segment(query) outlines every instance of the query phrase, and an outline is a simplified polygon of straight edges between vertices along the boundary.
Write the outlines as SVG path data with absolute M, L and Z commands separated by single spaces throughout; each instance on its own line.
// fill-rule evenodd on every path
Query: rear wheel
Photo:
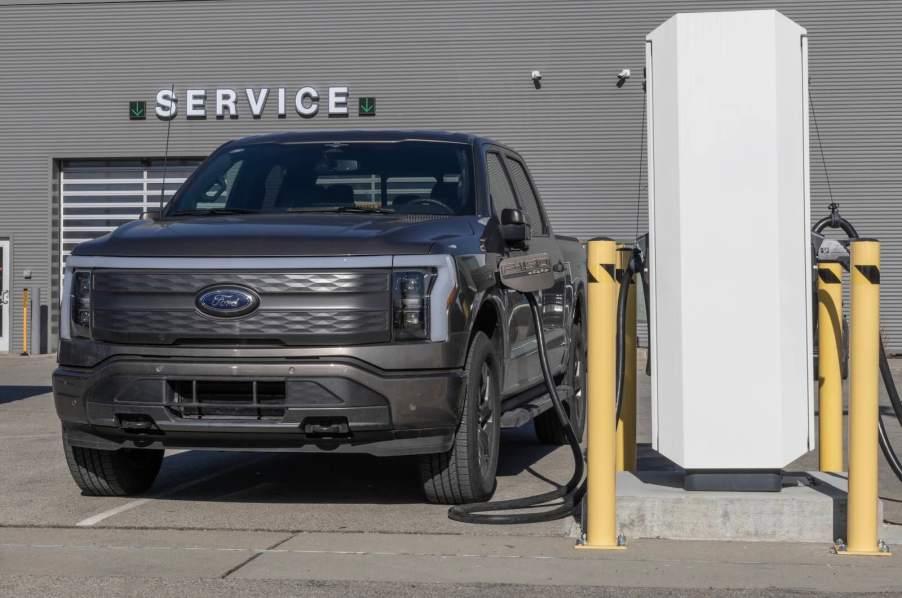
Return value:
M 572 394 L 562 402 L 579 440 L 583 438 L 586 420 L 586 365 L 585 342 L 581 322 L 575 322 L 571 330 L 571 340 L 566 372 L 562 383 L 572 389 Z M 557 417 L 553 407 L 537 416 L 534 421 L 537 438 L 543 444 L 563 445 L 568 443 L 567 437 Z
M 419 472 L 425 495 L 429 502 L 440 504 L 461 504 L 488 500 L 495 491 L 500 441 L 500 369 L 492 343 L 483 332 L 477 332 L 471 344 L 467 359 L 465 373 L 467 386 L 463 411 L 452 449 L 446 453 L 419 456 Z
M 63 441 L 66 459 L 73 479 L 86 496 L 125 496 L 141 493 L 150 488 L 160 470 L 164 453 L 163 449 L 121 449 L 110 451 L 74 446 L 64 437 Z

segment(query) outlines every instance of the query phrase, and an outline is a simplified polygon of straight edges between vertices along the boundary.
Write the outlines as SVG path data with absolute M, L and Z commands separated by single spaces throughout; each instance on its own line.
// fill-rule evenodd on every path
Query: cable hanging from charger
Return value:
M 809 103 L 828 193 L 830 201 L 829 208 L 830 214 L 821 219 L 813 226 L 812 231 L 819 234 L 826 228 L 841 229 L 849 239 L 860 238 L 853 224 L 840 215 L 838 203 L 834 200 L 827 162 L 819 129 L 813 98 L 814 94 L 809 79 Z M 880 372 L 883 383 L 889 397 L 893 410 L 900 425 L 902 425 L 902 401 L 897 390 L 888 361 L 883 340 L 881 335 L 880 340 Z M 897 478 L 902 482 L 902 464 L 890 441 L 882 415 L 878 413 L 878 438 L 881 451 Z
M 525 293 L 530 309 L 535 329 L 539 360 L 546 388 L 552 401 L 554 410 L 566 436 L 574 456 L 574 473 L 565 485 L 548 492 L 533 496 L 502 501 L 473 503 L 465 505 L 456 505 L 449 508 L 448 517 L 453 520 L 470 523 L 493 524 L 507 524 L 530 523 L 556 520 L 570 515 L 584 492 L 583 476 L 584 472 L 584 463 L 582 451 L 578 438 L 557 391 L 548 361 L 540 311 L 534 293 Z M 544 505 L 556 499 L 564 499 L 561 504 L 547 511 L 539 512 L 508 514 L 499 514 L 493 512 L 509 510 L 527 509 Z
M 534 293 L 525 293 L 530 309 L 536 334 L 537 351 L 545 385 L 552 402 L 554 410 L 566 436 L 574 458 L 574 472 L 565 485 L 541 494 L 515 499 L 456 505 L 449 508 L 448 517 L 453 520 L 467 523 L 486 524 L 515 524 L 532 523 L 556 520 L 572 515 L 586 493 L 585 468 L 583 452 L 575 430 L 567 414 L 552 375 L 546 349 L 541 313 Z M 630 259 L 622 275 L 618 296 L 616 319 L 616 390 L 615 399 L 616 419 L 620 417 L 623 395 L 623 383 L 625 372 L 625 332 L 629 290 L 636 273 L 641 274 L 647 297 L 647 279 L 639 248 L 633 248 Z M 535 509 L 545 508 L 548 510 L 520 513 L 498 513 L 502 511 Z M 560 504 L 547 504 L 560 498 Z
M 879 346 L 880 357 L 879 366 L 882 381 L 885 388 L 895 415 L 901 427 L 902 425 L 902 403 L 889 364 L 883 340 L 881 335 Z M 831 202 L 829 215 L 822 218 L 813 226 L 812 231 L 817 234 L 821 234 L 826 228 L 841 229 L 849 239 L 858 239 L 859 235 L 853 224 L 839 214 L 839 205 L 835 202 Z M 899 480 L 902 481 L 902 462 L 891 443 L 882 414 L 878 414 L 878 438 L 880 449 L 891 469 Z

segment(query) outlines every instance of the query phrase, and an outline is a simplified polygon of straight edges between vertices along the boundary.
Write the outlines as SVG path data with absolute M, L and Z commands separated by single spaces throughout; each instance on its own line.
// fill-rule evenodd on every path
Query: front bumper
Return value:
M 429 454 L 450 450 L 465 385 L 461 368 L 434 370 L 383 370 L 353 358 L 270 359 L 119 355 L 90 368 L 60 366 L 53 374 L 53 389 L 56 408 L 68 440 L 75 445 L 103 449 L 127 447 L 227 450 L 323 451 L 367 453 L 377 455 Z M 173 387 L 193 381 L 208 381 L 284 383 L 284 399 L 275 417 L 239 417 L 191 418 L 173 407 Z M 309 422 L 343 421 L 342 431 L 332 434 L 312 430 Z M 146 421 L 154 422 L 150 429 L 136 429 L 127 422 Z

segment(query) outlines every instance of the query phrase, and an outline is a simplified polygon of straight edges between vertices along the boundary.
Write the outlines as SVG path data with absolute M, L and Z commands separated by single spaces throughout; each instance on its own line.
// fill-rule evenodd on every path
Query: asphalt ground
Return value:
M 49 384 L 53 356 L 0 357 L 0 595 L 20 596 L 219 595 L 436 595 L 451 592 L 464 596 L 580 595 L 627 591 L 627 595 L 639 595 L 654 588 L 675 596 L 698 594 L 753 596 L 791 592 L 879 592 L 902 595 L 902 551 L 889 558 L 840 558 L 821 545 L 637 540 L 624 552 L 575 551 L 569 533 L 573 521 L 517 526 L 470 526 L 448 520 L 445 507 L 425 504 L 421 499 L 412 459 L 378 459 L 366 456 L 247 453 L 168 452 L 159 479 L 146 495 L 133 498 L 83 497 L 71 480 L 64 459 Z M 569 476 L 571 460 L 568 449 L 538 445 L 530 426 L 504 433 L 497 499 L 546 491 Z M 881 488 L 887 522 L 902 523 L 902 487 L 882 465 Z M 647 379 L 640 374 L 639 442 L 649 441 Z M 805 455 L 792 469 L 816 469 L 816 454 Z M 896 444 L 902 448 L 902 428 L 890 424 Z

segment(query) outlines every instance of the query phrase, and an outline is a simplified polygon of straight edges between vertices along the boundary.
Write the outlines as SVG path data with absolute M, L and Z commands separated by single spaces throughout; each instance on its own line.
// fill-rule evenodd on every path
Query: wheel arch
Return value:
M 474 308 L 469 329 L 469 336 L 467 346 L 468 352 L 476 332 L 484 332 L 493 343 L 496 348 L 498 360 L 503 362 L 507 352 L 506 324 L 505 326 L 503 299 L 493 292 L 486 292 L 478 303 L 474 303 Z

